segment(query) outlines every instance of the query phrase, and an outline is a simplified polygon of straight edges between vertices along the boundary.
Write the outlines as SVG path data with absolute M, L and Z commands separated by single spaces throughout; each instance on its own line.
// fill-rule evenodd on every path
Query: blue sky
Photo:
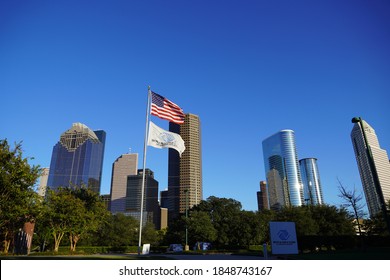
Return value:
M 147 87 L 175 102 L 187 112 L 199 115 L 202 127 L 203 187 L 205 199 L 211 195 L 237 199 L 246 210 L 257 210 L 256 194 L 260 180 L 265 180 L 262 145 L 264 139 L 282 129 L 294 129 L 299 158 L 317 157 L 326 203 L 339 205 L 337 177 L 349 188 L 362 188 L 350 138 L 352 116 L 361 116 L 375 129 L 382 147 L 390 152 L 390 134 L 388 122 L 390 118 L 390 3 L 386 1 L 249 1 L 33 1 L 3 0 L 0 4 L 0 138 L 7 138 L 10 143 L 23 141 L 24 155 L 36 158 L 30 162 L 45 167 L 50 165 L 52 149 L 62 132 L 70 128 L 73 122 L 81 122 L 93 129 L 104 129 L 107 133 L 103 175 L 102 193 L 109 193 L 112 163 L 122 154 L 130 151 L 139 153 L 139 169 L 142 165 Z M 167 185 L 167 151 L 148 147 L 147 166 L 153 170 L 162 191 Z M 152 117 L 153 122 L 168 130 L 168 122 Z

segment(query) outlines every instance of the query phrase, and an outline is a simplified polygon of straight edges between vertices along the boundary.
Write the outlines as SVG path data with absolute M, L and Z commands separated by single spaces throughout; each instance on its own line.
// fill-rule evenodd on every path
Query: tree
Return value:
M 233 238 L 231 241 L 239 246 L 248 246 L 252 244 L 260 244 L 261 239 L 259 233 L 260 231 L 259 222 L 255 213 L 251 211 L 245 211 L 241 210 L 236 223 L 232 225 L 234 232 Z
M 378 214 L 374 216 L 369 219 L 364 221 L 363 227 L 367 235 L 374 235 L 387 236 L 389 235 L 389 231 L 388 231 L 386 222 L 382 213 L 378 213 Z M 387 212 L 388 211 L 389 213 L 390 207 L 390 199 L 386 205 Z
M 276 213 L 276 221 L 288 221 L 295 222 L 297 236 L 312 235 L 316 235 L 319 229 L 318 225 L 314 220 L 311 215 L 309 207 L 298 207 L 293 206 L 289 207 L 283 207 L 280 211 Z
M 108 214 L 104 204 L 101 199 L 99 195 L 90 189 L 84 186 L 79 187 L 75 187 L 70 191 L 75 197 L 83 202 L 83 208 L 77 219 L 73 219 L 73 223 L 69 231 L 70 247 L 71 252 L 76 250 L 77 242 L 88 234 L 97 230 Z
M 315 206 L 311 206 L 309 207 L 311 214 L 312 219 L 317 223 L 318 229 L 317 235 L 324 236 L 331 236 L 350 235 L 354 235 L 355 231 L 349 215 L 346 210 L 342 208 L 338 210 L 335 206 L 323 205 L 317 205 Z
M 134 218 L 130 216 L 126 216 L 122 213 L 118 213 L 114 215 L 108 215 L 107 219 L 100 225 L 98 230 L 95 234 L 97 238 L 95 242 L 96 245 L 118 247 L 123 246 L 134 245 L 138 244 L 138 230 L 139 222 Z
M 257 212 L 256 215 L 257 226 L 258 230 L 255 237 L 259 239 L 259 243 L 256 244 L 261 244 L 266 243 L 270 241 L 270 235 L 269 222 L 275 220 L 276 212 L 272 210 L 262 210 L 261 212 Z
M 237 240 L 235 236 L 237 232 L 234 228 L 234 226 L 239 220 L 239 216 L 242 208 L 241 203 L 233 199 L 221 198 L 211 196 L 205 201 L 203 201 L 199 204 L 191 209 L 191 211 L 201 211 L 206 212 L 209 216 L 211 220 L 213 226 L 217 232 L 217 238 L 214 242 L 219 246 L 224 246 L 233 244 Z
M 61 188 L 56 191 L 48 190 L 46 194 L 46 199 L 44 203 L 44 212 L 42 217 L 43 221 L 47 224 L 54 239 L 54 252 L 58 252 L 60 244 L 64 235 L 71 232 L 73 226 L 85 223 L 85 209 L 83 201 L 74 195 L 69 188 Z
M 149 222 L 147 222 L 143 228 L 142 233 L 142 240 L 144 244 L 148 244 L 157 245 L 158 241 L 158 234 L 153 223 Z
M 3 249 L 4 253 L 8 253 L 11 242 L 16 232 L 27 222 L 34 222 L 39 210 L 39 202 L 38 197 L 33 188 L 34 185 L 41 172 L 40 166 L 31 166 L 28 162 L 29 158 L 24 158 L 22 154 L 22 147 L 21 143 L 15 145 L 15 149 L 11 149 L 6 139 L 0 141 L 0 230 L 4 245 Z
M 217 236 L 217 232 L 211 222 L 210 218 L 206 212 L 198 211 L 191 211 L 189 216 L 186 222 L 188 227 L 189 243 L 194 244 L 199 241 L 215 242 Z
M 338 188 L 340 192 L 339 197 L 343 199 L 347 208 L 351 209 L 350 212 L 351 212 L 356 224 L 358 228 L 359 235 L 362 235 L 361 224 L 360 220 L 361 221 L 365 215 L 364 211 L 363 210 L 364 206 L 361 202 L 363 198 L 362 194 L 357 192 L 356 188 L 352 189 L 354 190 L 349 190 L 342 184 L 340 180 L 338 180 L 339 184 Z

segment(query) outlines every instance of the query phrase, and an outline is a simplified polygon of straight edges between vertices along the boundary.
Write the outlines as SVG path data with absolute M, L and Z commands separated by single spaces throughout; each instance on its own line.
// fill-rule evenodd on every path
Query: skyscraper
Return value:
M 40 177 L 40 181 L 38 191 L 38 195 L 42 197 L 45 197 L 46 193 L 48 179 L 49 173 L 49 168 L 43 168 L 42 171 L 42 173 Z
M 266 181 L 260 181 L 260 191 L 257 192 L 258 212 L 259 211 L 266 209 L 269 209 L 268 201 L 268 197 L 266 185 Z
M 365 121 L 357 117 L 351 133 L 351 138 L 359 171 L 370 216 L 374 216 L 381 212 L 383 208 L 383 203 L 387 203 L 390 199 L 390 165 L 388 156 L 386 151 L 380 148 L 378 139 L 374 129 Z
M 317 205 L 325 203 L 323 200 L 322 187 L 316 158 L 306 158 L 299 161 L 301 172 L 304 191 L 304 199 L 306 204 L 313 205 Z
M 193 114 L 186 114 L 184 124 L 180 125 L 170 122 L 169 127 L 169 131 L 180 134 L 185 143 L 186 148 L 181 158 L 176 150 L 169 149 L 168 158 L 168 209 L 169 213 L 168 216 L 170 222 L 185 212 L 187 208 L 189 209 L 195 205 L 199 204 L 203 198 L 202 179 L 202 164 L 201 141 L 201 133 L 200 120 L 198 116 Z
M 112 174 L 110 196 L 111 194 L 110 211 L 115 214 L 119 212 L 124 213 L 126 210 L 126 204 L 127 178 L 130 175 L 137 175 L 138 165 L 138 154 L 124 154 L 117 158 L 112 167 Z
M 83 184 L 97 193 L 100 193 L 102 169 L 106 134 L 103 130 L 93 131 L 85 125 L 80 123 L 74 123 L 70 129 L 61 134 L 59 142 L 53 148 L 48 181 L 47 186 L 55 190 L 60 187 L 79 187 Z
M 158 201 L 158 182 L 154 178 L 154 172 L 149 169 L 145 169 L 145 184 L 143 210 L 143 225 L 148 221 L 154 223 L 156 228 L 160 228 L 160 209 Z M 130 215 L 139 220 L 140 220 L 141 198 L 141 194 L 143 175 L 143 169 L 139 169 L 137 175 L 131 175 L 127 176 L 126 206 L 126 215 Z
M 284 206 L 301 206 L 303 203 L 303 188 L 299 166 L 295 140 L 294 131 L 290 130 L 282 130 L 267 138 L 262 142 L 265 171 L 267 178 L 269 198 L 270 209 L 279 209 Z

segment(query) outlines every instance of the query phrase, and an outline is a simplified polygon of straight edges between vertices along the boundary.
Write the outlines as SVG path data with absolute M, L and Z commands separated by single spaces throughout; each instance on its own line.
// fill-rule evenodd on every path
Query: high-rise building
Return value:
M 170 122 L 169 127 L 169 131 L 180 134 L 185 143 L 185 150 L 180 158 L 178 151 L 169 148 L 168 159 L 168 210 L 169 212 L 168 217 L 170 222 L 195 205 L 199 204 L 203 198 L 202 179 L 202 164 L 201 141 L 201 129 L 199 116 L 192 114 L 186 114 L 184 124 L 180 125 Z
M 40 177 L 40 181 L 38 189 L 38 195 L 42 197 L 45 197 L 46 193 L 48 179 L 49 173 L 49 168 L 43 168 L 42 171 L 42 173 Z
M 102 130 L 93 131 L 85 125 L 80 123 L 74 123 L 70 129 L 61 134 L 59 142 L 53 148 L 47 187 L 55 190 L 60 187 L 79 187 L 83 184 L 100 195 L 101 180 L 103 161 L 106 133 Z
M 149 169 L 145 169 L 145 181 L 143 211 L 143 222 L 144 226 L 147 221 L 154 223 L 156 228 L 160 228 L 160 209 L 158 201 L 158 182 L 154 178 L 154 172 Z M 143 173 L 143 169 L 139 169 L 137 175 L 131 175 L 127 176 L 126 206 L 126 210 L 125 215 L 132 216 L 137 219 L 140 220 L 141 199 L 142 195 L 141 191 L 142 187 Z
M 322 187 L 316 158 L 306 158 L 299 161 L 300 166 L 303 185 L 304 191 L 304 196 L 305 204 L 312 205 L 318 205 L 324 203 L 322 191 Z
M 303 205 L 303 186 L 299 167 L 297 151 L 295 141 L 294 131 L 290 130 L 282 130 L 267 138 L 262 142 L 265 171 L 267 177 L 267 181 L 269 197 L 269 204 L 271 209 L 277 210 L 284 206 L 299 206 Z
M 110 208 L 111 213 L 124 213 L 126 210 L 126 196 L 128 177 L 130 175 L 137 175 L 138 165 L 138 154 L 124 154 L 119 157 L 116 160 L 113 164 L 112 169 L 111 188 L 110 193 L 111 197 Z
M 268 201 L 268 197 L 267 190 L 266 181 L 260 181 L 260 191 L 257 192 L 258 212 L 259 211 L 266 209 L 269 209 Z
M 368 208 L 371 217 L 376 215 L 382 211 L 383 207 L 383 203 L 387 203 L 390 199 L 390 165 L 387 152 L 380 147 L 378 139 L 374 129 L 365 121 L 357 117 L 351 133 L 351 138 L 359 171 Z

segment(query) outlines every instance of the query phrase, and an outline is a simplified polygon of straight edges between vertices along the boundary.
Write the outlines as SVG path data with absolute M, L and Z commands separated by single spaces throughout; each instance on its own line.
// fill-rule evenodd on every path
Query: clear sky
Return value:
M 363 1 L 300 1 L 279 0 L 161 1 L 47 1 L 1 0 L 0 8 L 0 139 L 7 138 L 10 143 L 23 141 L 24 155 L 35 158 L 31 163 L 46 167 L 50 165 L 52 149 L 61 135 L 75 122 L 84 123 L 93 130 L 102 129 L 107 132 L 101 194 L 109 194 L 112 164 L 121 154 L 129 152 L 139 153 L 139 168 L 142 167 L 147 87 L 178 104 L 186 112 L 200 115 L 202 130 L 203 184 L 204 200 L 211 195 L 236 199 L 248 210 L 257 210 L 256 194 L 260 180 L 265 180 L 262 146 L 263 139 L 283 129 L 294 129 L 299 158 L 317 157 L 325 203 L 339 205 L 337 177 L 349 188 L 362 189 L 350 137 L 352 116 L 362 116 L 376 131 L 382 148 L 390 152 L 390 16 L 390 2 L 385 0 Z M 147 167 L 153 170 L 161 191 L 167 187 L 167 151 L 148 147 Z M 151 117 L 161 127 L 168 130 L 168 122 Z

